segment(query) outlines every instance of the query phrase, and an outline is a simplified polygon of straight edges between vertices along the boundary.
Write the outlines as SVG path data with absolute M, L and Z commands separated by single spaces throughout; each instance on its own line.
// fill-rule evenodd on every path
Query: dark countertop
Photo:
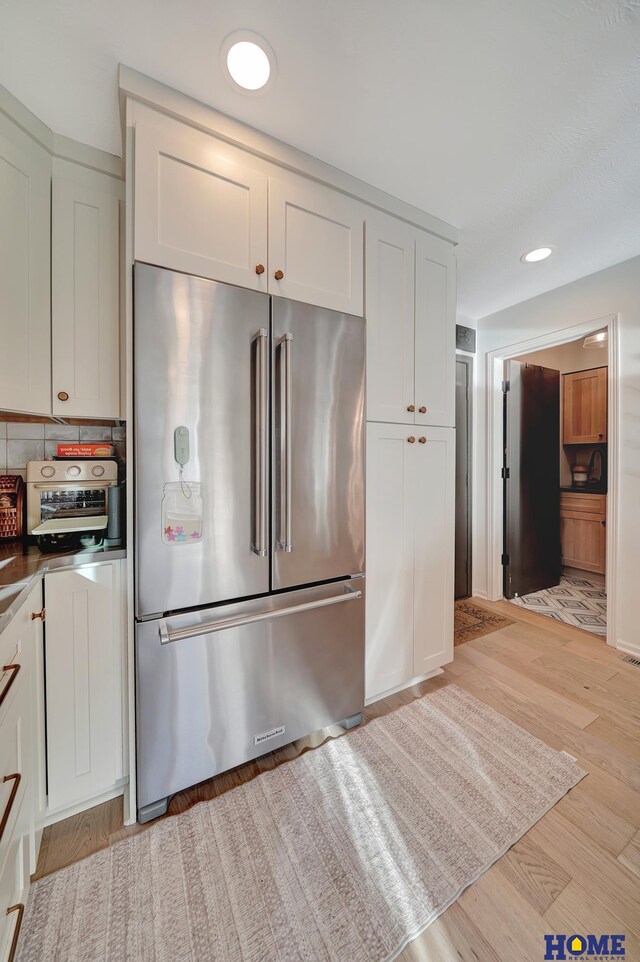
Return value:
M 63 552 L 43 553 L 34 545 L 26 545 L 22 542 L 12 542 L 0 543 L 0 634 L 22 605 L 36 581 L 51 571 L 82 566 L 104 560 L 118 560 L 126 557 L 126 549 L 122 547 L 105 548 L 95 551 L 80 550 Z
M 606 483 L 595 482 L 587 482 L 586 484 L 578 485 L 561 486 L 559 491 L 565 492 L 600 495 L 606 495 L 607 491 Z

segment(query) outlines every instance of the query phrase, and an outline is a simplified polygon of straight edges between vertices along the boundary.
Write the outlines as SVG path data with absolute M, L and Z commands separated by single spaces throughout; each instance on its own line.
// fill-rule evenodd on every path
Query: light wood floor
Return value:
M 597 637 L 502 603 L 476 602 L 513 620 L 514 624 L 455 648 L 455 660 L 441 676 L 366 708 L 368 721 L 449 683 L 458 684 L 552 746 L 569 752 L 589 774 L 473 885 L 401 955 L 402 962 L 512 962 L 516 959 L 531 962 L 544 958 L 544 933 L 625 933 L 627 962 L 640 960 L 640 669 L 623 662 L 624 655 L 610 648 Z M 146 828 L 123 828 L 120 799 L 46 829 L 35 879 Z M 332 729 L 181 793 L 172 800 L 169 815 L 177 814 L 197 802 L 216 796 L 270 768 L 316 746 L 328 735 L 342 732 Z

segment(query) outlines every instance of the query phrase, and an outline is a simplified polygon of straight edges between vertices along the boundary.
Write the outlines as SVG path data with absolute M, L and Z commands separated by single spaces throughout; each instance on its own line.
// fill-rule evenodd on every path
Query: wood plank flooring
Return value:
M 543 959 L 545 933 L 625 933 L 628 962 L 640 959 L 640 669 L 624 662 L 624 655 L 609 647 L 600 638 L 502 602 L 473 601 L 514 620 L 514 624 L 455 648 L 455 662 L 440 676 L 368 707 L 364 712 L 368 721 L 449 683 L 458 684 L 552 746 L 576 756 L 588 775 L 399 956 L 405 962 L 506 962 Z M 35 880 L 147 827 L 122 825 L 121 798 L 45 829 Z M 346 737 L 340 728 L 329 729 L 174 796 L 168 815 L 176 815 L 196 803 L 214 797 L 320 744 L 328 737 Z

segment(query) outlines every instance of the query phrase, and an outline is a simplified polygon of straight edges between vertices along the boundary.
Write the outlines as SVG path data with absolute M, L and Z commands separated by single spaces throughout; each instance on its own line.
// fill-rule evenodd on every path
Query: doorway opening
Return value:
M 500 483 L 491 485 L 501 539 L 499 575 L 502 596 L 516 606 L 613 641 L 611 607 L 607 603 L 608 574 L 613 571 L 614 466 L 615 438 L 615 373 L 611 370 L 616 332 L 614 317 L 575 329 L 574 337 L 550 344 L 550 336 L 543 347 L 535 343 L 527 350 L 496 352 L 489 359 L 496 375 L 501 372 L 500 395 L 501 411 L 494 410 L 494 431 L 500 435 Z
M 456 355 L 456 383 L 455 406 L 456 438 L 455 536 L 455 600 L 471 597 L 472 592 L 472 569 L 471 494 L 470 471 L 472 460 L 472 433 L 473 358 L 465 355 Z

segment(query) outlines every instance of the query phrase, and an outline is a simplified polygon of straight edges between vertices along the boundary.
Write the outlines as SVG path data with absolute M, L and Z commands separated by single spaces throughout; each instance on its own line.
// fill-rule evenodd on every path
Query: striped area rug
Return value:
M 33 884 L 16 962 L 296 962 L 390 962 L 586 774 L 570 757 L 551 748 L 458 687 L 449 685 L 210 800 Z

